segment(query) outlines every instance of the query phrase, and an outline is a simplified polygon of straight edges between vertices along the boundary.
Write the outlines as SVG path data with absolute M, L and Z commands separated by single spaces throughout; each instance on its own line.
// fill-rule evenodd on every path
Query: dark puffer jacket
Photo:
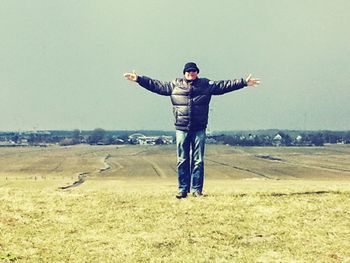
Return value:
M 173 111 L 175 119 L 175 127 L 177 130 L 188 131 L 197 131 L 205 129 L 207 126 L 208 121 L 209 105 L 212 95 L 221 95 L 247 86 L 246 80 L 242 79 L 238 80 L 212 81 L 205 78 L 198 78 L 193 81 L 189 81 L 183 78 L 178 78 L 171 82 L 166 82 L 155 80 L 145 76 L 138 76 L 137 82 L 143 87 L 152 92 L 166 96 L 171 96 L 171 100 L 173 105 Z

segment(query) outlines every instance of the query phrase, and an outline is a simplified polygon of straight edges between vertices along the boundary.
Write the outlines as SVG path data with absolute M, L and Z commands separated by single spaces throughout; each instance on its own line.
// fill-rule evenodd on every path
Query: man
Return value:
M 170 82 L 166 82 L 155 80 L 145 76 L 138 76 L 134 71 L 131 73 L 125 73 L 124 77 L 128 80 L 136 82 L 141 86 L 152 92 L 166 96 L 170 96 L 172 101 L 175 120 L 177 151 L 177 165 L 179 192 L 176 196 L 177 199 L 186 198 L 191 189 L 195 197 L 203 196 L 204 166 L 204 159 L 205 133 L 208 121 L 209 105 L 212 95 L 219 95 L 249 86 L 257 86 L 261 80 L 252 78 L 250 74 L 246 79 L 237 79 L 222 81 L 213 81 L 203 78 L 197 77 L 200 71 L 195 62 L 190 62 L 185 64 L 183 71 L 184 78 L 178 78 Z

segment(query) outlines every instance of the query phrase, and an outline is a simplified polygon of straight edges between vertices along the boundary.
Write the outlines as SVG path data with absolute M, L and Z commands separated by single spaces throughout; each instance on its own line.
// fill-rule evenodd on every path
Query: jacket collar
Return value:
M 183 78 L 186 83 L 190 84 L 194 84 L 199 81 L 197 80 L 199 79 L 198 76 L 195 80 L 188 80 L 185 78 Z

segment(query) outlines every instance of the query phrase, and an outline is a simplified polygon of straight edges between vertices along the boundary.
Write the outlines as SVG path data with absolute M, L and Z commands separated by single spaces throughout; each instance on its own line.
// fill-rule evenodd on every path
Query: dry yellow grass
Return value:
M 68 148 L 22 149 L 23 153 L 16 153 L 15 149 L 0 151 L 1 163 L 6 156 L 8 167 L 0 169 L 0 262 L 350 262 L 350 181 L 347 176 L 349 148 L 344 147 L 328 147 L 320 149 L 234 148 L 222 146 L 208 146 L 207 158 L 216 162 L 207 161 L 206 197 L 178 200 L 173 197 L 177 186 L 173 163 L 174 157 L 173 147 L 94 147 L 81 146 Z M 58 188 L 73 182 L 72 177 L 83 171 L 90 173 L 86 181 L 78 187 L 62 190 Z M 61 172 L 52 171 L 51 167 L 64 158 Z M 284 161 L 277 161 L 261 158 L 261 154 L 277 157 Z M 100 173 L 99 169 L 105 166 L 106 161 L 112 168 Z M 33 164 L 47 163 L 48 171 Z M 303 170 L 311 172 L 304 178 L 300 177 Z M 25 167 L 34 167 L 34 171 L 27 171 Z M 36 181 L 32 175 L 38 175 Z M 288 170 L 297 168 L 296 172 Z

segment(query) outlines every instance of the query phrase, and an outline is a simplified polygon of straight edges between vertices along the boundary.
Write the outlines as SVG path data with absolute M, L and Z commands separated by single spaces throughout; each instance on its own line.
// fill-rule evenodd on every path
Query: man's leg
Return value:
M 177 168 L 178 176 L 179 192 L 187 194 L 190 190 L 190 182 L 191 178 L 190 169 L 190 137 L 188 132 L 187 132 L 176 130 L 177 155 Z
M 192 146 L 192 161 L 191 165 L 192 181 L 192 188 L 193 192 L 197 192 L 202 193 L 203 188 L 204 176 L 204 155 L 205 141 L 206 137 L 205 130 L 202 130 L 197 132 L 193 133 L 191 142 Z

